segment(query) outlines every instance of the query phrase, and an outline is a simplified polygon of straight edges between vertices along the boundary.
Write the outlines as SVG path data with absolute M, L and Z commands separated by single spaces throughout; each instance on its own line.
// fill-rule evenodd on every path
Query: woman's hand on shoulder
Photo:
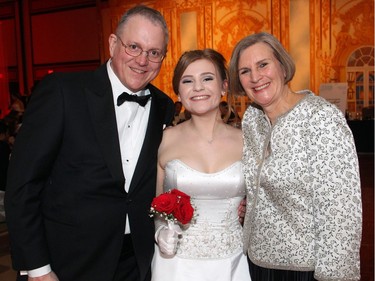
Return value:
M 240 222 L 242 226 L 244 222 L 244 218 L 246 213 L 246 198 L 243 198 L 240 203 L 238 208 L 238 212 L 239 222 Z

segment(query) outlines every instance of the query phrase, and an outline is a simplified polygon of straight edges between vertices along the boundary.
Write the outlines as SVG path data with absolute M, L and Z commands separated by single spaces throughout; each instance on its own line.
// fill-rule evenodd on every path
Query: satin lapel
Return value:
M 101 152 L 105 160 L 114 179 L 124 181 L 124 177 L 122 169 L 121 155 L 118 136 L 115 112 L 113 101 L 113 96 L 110 83 L 105 66 L 105 64 L 95 72 L 93 81 L 91 81 L 85 92 L 90 111 L 90 113 L 97 140 L 101 149 Z
M 165 110 L 165 105 L 162 101 L 158 99 L 156 95 L 152 95 L 150 114 L 146 132 L 145 138 L 136 167 L 129 190 L 129 194 L 133 192 L 136 188 L 142 178 L 144 174 L 148 169 L 152 169 L 155 165 L 156 168 L 157 158 L 157 153 L 160 142 L 162 137 L 163 129 L 163 118 Z M 156 187 L 156 181 L 155 183 L 155 189 Z

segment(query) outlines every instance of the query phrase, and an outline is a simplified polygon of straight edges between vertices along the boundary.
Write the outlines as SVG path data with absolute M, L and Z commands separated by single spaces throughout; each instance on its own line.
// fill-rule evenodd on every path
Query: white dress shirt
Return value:
M 112 88 L 115 111 L 119 136 L 122 165 L 125 178 L 125 184 L 124 188 L 128 193 L 130 185 L 145 137 L 148 122 L 151 103 L 150 102 L 150 98 L 144 108 L 135 102 L 124 102 L 121 106 L 117 106 L 117 98 L 124 92 L 141 96 L 150 94 L 148 89 L 134 93 L 123 85 L 113 71 L 111 67 L 111 59 L 107 63 L 107 68 Z M 130 229 L 128 217 L 126 219 L 126 226 L 125 233 L 130 233 Z

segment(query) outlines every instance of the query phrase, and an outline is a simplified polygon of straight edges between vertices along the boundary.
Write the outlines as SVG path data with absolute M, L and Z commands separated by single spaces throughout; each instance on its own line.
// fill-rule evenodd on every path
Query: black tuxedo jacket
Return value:
M 148 215 L 151 200 L 155 196 L 156 180 L 157 150 L 161 141 L 163 128 L 171 124 L 174 112 L 173 100 L 155 87 L 148 85 L 152 96 L 148 125 L 144 142 L 128 194 L 124 190 L 125 179 L 123 175 L 112 90 L 105 64 L 93 72 L 52 74 L 43 79 L 36 88 L 27 107 L 22 126 L 16 140 L 9 165 L 6 198 L 6 212 L 11 244 L 13 265 L 16 270 L 30 270 L 50 263 L 61 281 L 111 281 L 113 276 L 121 250 L 127 214 L 128 214 L 134 247 L 142 279 L 149 269 L 153 253 L 153 241 L 154 230 L 153 221 Z

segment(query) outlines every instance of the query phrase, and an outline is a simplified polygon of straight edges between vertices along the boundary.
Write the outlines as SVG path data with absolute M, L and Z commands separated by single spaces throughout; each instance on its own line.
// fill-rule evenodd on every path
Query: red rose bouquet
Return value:
M 150 213 L 151 218 L 156 214 L 158 214 L 163 217 L 168 221 L 174 222 L 178 222 L 182 224 L 186 224 L 190 222 L 193 217 L 194 209 L 192 205 L 190 200 L 190 196 L 176 189 L 172 189 L 154 198 L 151 204 Z

